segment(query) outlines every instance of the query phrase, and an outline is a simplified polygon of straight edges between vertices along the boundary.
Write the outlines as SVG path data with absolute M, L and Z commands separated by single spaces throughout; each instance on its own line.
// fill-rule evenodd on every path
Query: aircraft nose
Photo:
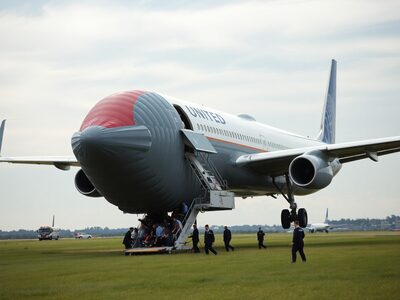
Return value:
M 145 152 L 149 150 L 151 146 L 151 134 L 147 127 L 142 125 L 137 126 L 129 126 L 109 128 L 98 126 L 90 126 L 80 132 L 76 132 L 72 137 L 71 142 L 73 151 L 75 155 L 80 162 L 85 164 L 98 161 L 98 159 L 112 158 L 117 158 L 126 152 L 135 151 Z

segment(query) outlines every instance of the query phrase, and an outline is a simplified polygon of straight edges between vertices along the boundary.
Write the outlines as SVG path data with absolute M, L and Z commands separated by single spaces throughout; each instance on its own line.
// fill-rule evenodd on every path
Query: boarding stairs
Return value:
M 191 227 L 195 223 L 198 213 L 206 211 L 229 210 L 234 209 L 234 193 L 226 190 L 228 184 L 222 178 L 215 167 L 208 158 L 208 153 L 191 152 L 187 152 L 185 156 L 195 174 L 202 186 L 203 195 L 194 199 L 191 204 L 182 222 L 183 227 L 175 243 L 175 249 L 182 249 L 191 231 Z
M 185 157 L 189 163 L 193 171 L 200 182 L 204 190 L 226 190 L 227 186 L 226 181 L 224 181 L 213 164 L 208 158 L 208 154 L 197 153 L 199 154 L 187 152 L 185 155 Z

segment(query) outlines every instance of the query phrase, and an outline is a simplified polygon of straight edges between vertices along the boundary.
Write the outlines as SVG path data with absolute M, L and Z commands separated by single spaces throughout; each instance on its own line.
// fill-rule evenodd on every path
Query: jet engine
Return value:
M 341 165 L 338 159 L 331 159 L 319 151 L 313 151 L 302 155 L 295 158 L 291 163 L 289 167 L 289 174 L 295 186 L 299 187 L 303 189 L 312 189 L 316 190 L 323 189 L 331 183 L 332 179 L 337 173 L 340 169 Z
M 98 192 L 94 186 L 83 171 L 84 170 L 80 169 L 75 176 L 75 186 L 80 193 L 86 196 L 91 197 L 102 197 L 102 195 Z

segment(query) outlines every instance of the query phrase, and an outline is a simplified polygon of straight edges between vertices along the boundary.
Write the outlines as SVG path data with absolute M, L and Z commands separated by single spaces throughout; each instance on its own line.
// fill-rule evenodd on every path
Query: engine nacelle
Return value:
M 320 151 L 312 151 L 314 152 L 306 153 L 297 157 L 292 161 L 289 167 L 289 173 L 290 177 L 295 185 L 303 189 L 319 190 L 324 188 L 330 184 L 333 178 L 341 168 L 340 162 L 336 159 L 331 160 L 327 157 Z
M 102 197 L 102 195 L 96 189 L 87 177 L 85 173 L 84 173 L 82 169 L 80 169 L 75 176 L 75 186 L 78 191 L 82 194 L 89 197 Z

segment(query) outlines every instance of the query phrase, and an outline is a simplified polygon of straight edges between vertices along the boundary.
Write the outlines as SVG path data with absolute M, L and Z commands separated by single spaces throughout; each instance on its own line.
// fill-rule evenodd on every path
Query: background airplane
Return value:
M 328 209 L 327 207 L 325 219 L 323 223 L 315 223 L 309 224 L 311 225 L 307 227 L 311 233 L 320 232 L 324 232 L 328 233 L 329 229 L 331 229 L 330 225 L 328 223 Z
M 79 131 L 72 136 L 72 146 L 75 157 L 1 157 L 0 162 L 54 165 L 61 170 L 67 170 L 72 166 L 81 167 L 75 178 L 75 185 L 82 194 L 92 197 L 104 197 L 123 211 L 129 213 L 145 213 L 155 216 L 176 210 L 184 202 L 192 209 L 197 205 L 211 209 L 219 209 L 203 203 L 217 199 L 231 201 L 234 195 L 243 197 L 264 195 L 275 196 L 281 193 L 289 204 L 289 209 L 284 209 L 281 214 L 282 227 L 289 228 L 293 219 L 299 219 L 302 227 L 307 225 L 307 211 L 303 208 L 298 209 L 293 195 L 306 195 L 322 189 L 329 185 L 344 163 L 366 158 L 377 161 L 379 156 L 400 151 L 400 137 L 395 137 L 335 144 L 336 96 L 336 61 L 332 60 L 328 90 L 324 106 L 320 133 L 316 139 L 301 136 L 262 124 L 249 115 L 236 116 L 210 108 L 152 92 L 134 91 L 113 94 L 103 99 L 88 113 Z M 0 130 L 0 140 L 4 130 L 4 120 Z M 233 208 L 233 205 L 224 205 L 220 209 Z

